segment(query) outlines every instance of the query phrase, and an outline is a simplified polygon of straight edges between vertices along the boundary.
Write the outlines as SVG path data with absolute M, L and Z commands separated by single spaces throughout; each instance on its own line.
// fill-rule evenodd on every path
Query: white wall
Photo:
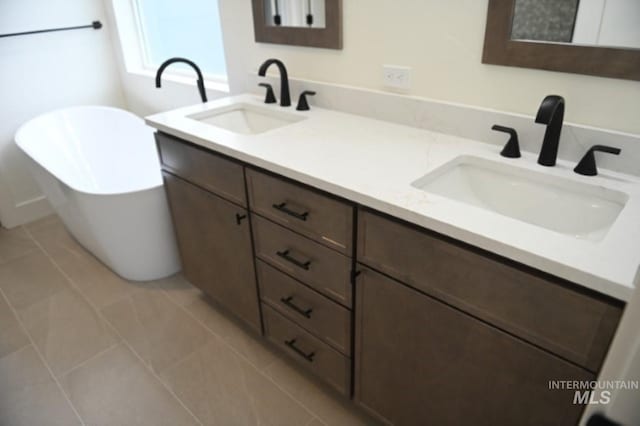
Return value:
M 123 98 L 109 35 L 109 24 L 97 31 L 92 29 L 32 35 L 0 39 L 0 92 L 2 96 L 0 103 L 0 220 L 4 226 L 10 227 L 27 222 L 50 212 L 49 207 L 25 166 L 23 159 L 13 142 L 14 133 L 22 123 L 39 114 L 61 107 L 83 104 L 95 104 L 123 106 Z M 90 24 L 93 20 L 100 20 L 106 25 L 103 0 L 0 0 L 0 32 L 7 33 L 58 27 Z
M 273 56 L 283 59 L 293 77 L 383 90 L 381 82 L 381 65 L 387 63 L 413 67 L 412 88 L 408 94 L 513 112 L 534 115 L 545 94 L 555 93 L 563 95 L 567 101 L 566 117 L 568 121 L 640 134 L 640 82 L 538 70 L 481 64 L 481 60 L 488 0 L 404 0 L 400 2 L 381 0 L 344 0 L 344 50 L 338 51 L 253 43 L 250 1 L 220 0 L 227 47 L 233 52 L 242 52 L 227 61 L 240 74 L 233 77 L 232 88 L 237 90 L 244 77 L 241 72 L 255 71 L 264 59 Z
M 640 82 L 538 70 L 481 64 L 481 60 L 488 0 L 405 0 L 401 2 L 382 0 L 343 0 L 344 18 L 344 50 L 334 50 L 254 43 L 251 0 L 219 0 L 231 93 L 255 91 L 249 73 L 255 73 L 262 62 L 269 57 L 278 57 L 286 63 L 291 77 L 295 78 L 384 90 L 381 83 L 382 63 L 412 66 L 412 88 L 407 94 L 518 113 L 534 115 L 543 97 L 552 93 L 563 95 L 567 101 L 566 119 L 571 122 L 640 134 Z M 125 74 L 123 78 L 127 98 L 132 109 L 141 115 L 198 101 L 195 86 L 169 84 L 159 92 L 149 78 L 132 77 Z M 209 91 L 210 99 L 226 94 Z M 105 0 L 109 3 L 128 0 Z

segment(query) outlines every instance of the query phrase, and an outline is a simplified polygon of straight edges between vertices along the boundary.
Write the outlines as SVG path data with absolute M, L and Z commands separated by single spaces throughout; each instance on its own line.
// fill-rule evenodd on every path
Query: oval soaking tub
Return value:
M 178 272 L 180 265 L 152 129 L 144 124 L 142 119 L 124 110 L 99 106 L 84 106 L 58 110 L 39 116 L 22 125 L 15 135 L 15 143 L 25 152 L 35 179 L 70 233 L 88 250 L 123 278 L 136 281 L 154 280 Z

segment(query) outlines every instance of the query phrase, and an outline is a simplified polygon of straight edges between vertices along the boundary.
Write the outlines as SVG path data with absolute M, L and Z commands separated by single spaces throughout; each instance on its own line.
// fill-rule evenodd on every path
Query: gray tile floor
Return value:
M 53 216 L 32 224 L 11 230 L 0 229 L 0 425 L 154 425 L 360 425 L 373 423 L 348 402 L 330 392 L 294 367 L 255 336 L 222 312 L 198 290 L 185 281 L 180 275 L 148 283 L 129 282 L 118 277 L 77 244 L 67 233 L 59 220 Z

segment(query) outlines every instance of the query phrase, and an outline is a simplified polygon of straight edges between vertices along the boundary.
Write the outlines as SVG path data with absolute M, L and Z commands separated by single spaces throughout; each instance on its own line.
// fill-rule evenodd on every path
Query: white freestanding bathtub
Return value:
M 35 179 L 69 231 L 80 243 L 120 276 L 129 280 L 140 281 L 157 279 L 176 273 L 180 267 L 167 201 L 165 196 L 159 162 L 151 128 L 145 125 L 142 119 L 124 110 L 99 106 L 83 106 L 53 111 L 37 117 L 24 124 L 15 135 L 15 142 L 27 155 Z

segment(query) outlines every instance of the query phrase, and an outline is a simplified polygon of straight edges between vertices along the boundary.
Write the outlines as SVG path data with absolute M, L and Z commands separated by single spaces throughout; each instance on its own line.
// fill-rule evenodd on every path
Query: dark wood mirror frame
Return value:
M 336 49 L 342 49 L 342 0 L 325 0 L 326 28 L 313 28 L 279 27 L 266 25 L 264 9 L 264 0 L 252 0 L 255 41 L 260 42 L 325 48 Z
M 489 0 L 482 63 L 489 64 L 523 67 L 615 78 L 634 80 L 640 80 L 640 49 L 631 49 L 584 46 L 540 42 L 522 41 L 511 40 L 511 29 L 515 0 Z

